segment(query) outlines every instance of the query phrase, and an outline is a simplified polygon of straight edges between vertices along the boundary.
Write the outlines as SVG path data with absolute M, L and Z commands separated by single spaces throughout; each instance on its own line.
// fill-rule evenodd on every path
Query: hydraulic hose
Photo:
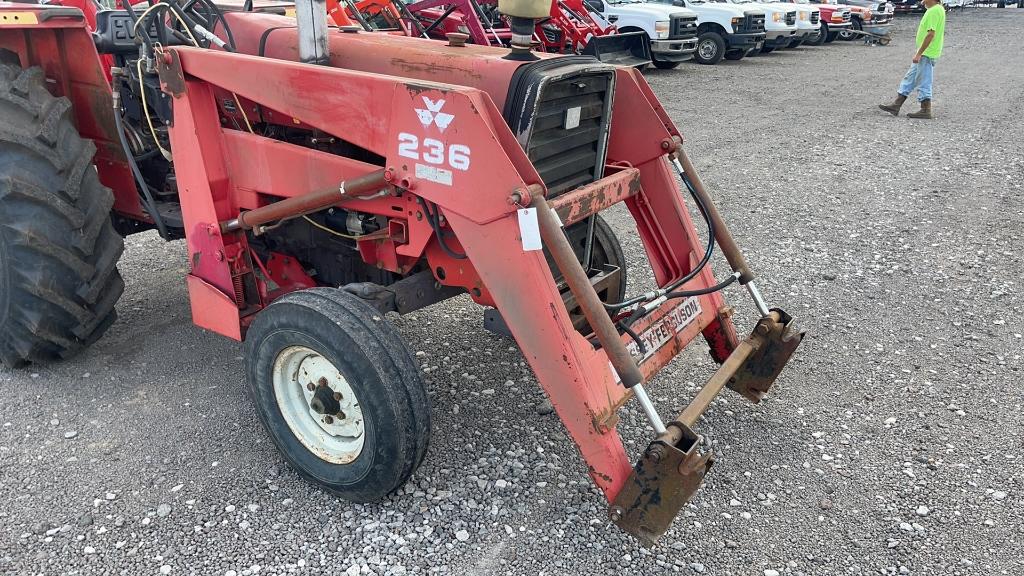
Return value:
M 116 130 L 130 168 L 146 204 L 146 208 L 154 222 L 161 237 L 166 240 L 170 239 L 165 225 L 156 207 L 156 203 L 138 167 L 125 135 L 120 107 L 120 94 L 119 89 L 114 89 L 113 96 L 114 118 Z

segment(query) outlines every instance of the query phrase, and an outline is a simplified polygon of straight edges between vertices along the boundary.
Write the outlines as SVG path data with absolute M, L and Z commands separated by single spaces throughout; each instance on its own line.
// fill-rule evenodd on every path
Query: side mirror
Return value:
M 604 12 L 605 6 L 603 0 L 585 0 L 586 3 L 589 9 L 596 12 Z

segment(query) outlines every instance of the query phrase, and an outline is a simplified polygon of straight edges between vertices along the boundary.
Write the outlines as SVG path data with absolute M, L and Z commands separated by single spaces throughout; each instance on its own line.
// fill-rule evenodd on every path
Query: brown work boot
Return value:
M 921 109 L 917 112 L 913 112 L 906 115 L 910 118 L 923 119 L 932 119 L 933 117 L 931 106 L 931 99 L 920 101 Z
M 879 107 L 880 109 L 890 113 L 894 116 L 898 116 L 900 110 L 902 106 L 908 97 L 901 94 L 898 94 L 894 102 L 890 104 L 880 104 Z

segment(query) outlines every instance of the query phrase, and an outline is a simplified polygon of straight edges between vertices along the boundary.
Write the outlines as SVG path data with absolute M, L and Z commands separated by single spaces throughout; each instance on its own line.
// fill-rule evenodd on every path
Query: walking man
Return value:
M 916 37 L 917 51 L 913 58 L 911 67 L 900 84 L 896 100 L 890 104 L 880 104 L 879 108 L 897 117 L 902 106 L 916 87 L 921 107 L 919 111 L 908 114 L 909 118 L 933 119 L 931 103 L 934 64 L 942 52 L 946 14 L 939 0 L 924 0 L 924 4 L 927 9 L 920 22 Z

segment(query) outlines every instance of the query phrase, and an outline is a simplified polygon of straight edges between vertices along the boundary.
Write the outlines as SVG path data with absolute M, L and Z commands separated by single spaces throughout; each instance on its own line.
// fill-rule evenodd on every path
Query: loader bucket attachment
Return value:
M 641 67 L 651 63 L 650 42 L 646 34 L 639 32 L 630 32 L 599 36 L 592 36 L 582 51 L 582 55 L 591 55 L 606 64 L 629 67 Z
M 666 431 L 652 442 L 636 465 L 626 484 L 613 500 L 610 515 L 613 522 L 648 546 L 652 546 L 669 527 L 681 508 L 696 493 L 713 461 L 713 453 L 699 451 L 700 437 L 691 428 L 725 386 L 758 403 L 771 386 L 802 340 L 804 333 L 798 329 L 790 316 L 780 309 L 772 309 L 769 314 L 759 320 L 750 337 L 741 342 L 676 419 L 666 424 Z
M 636 465 L 632 475 L 612 503 L 610 510 L 611 520 L 624 531 L 634 536 L 644 545 L 650 547 L 668 530 L 679 511 L 699 489 L 706 473 L 714 461 L 711 452 L 701 454 L 699 450 L 700 437 L 688 427 L 678 422 L 672 422 L 667 425 L 675 429 L 652 442 Z M 672 442 L 672 435 L 680 437 L 678 441 Z

